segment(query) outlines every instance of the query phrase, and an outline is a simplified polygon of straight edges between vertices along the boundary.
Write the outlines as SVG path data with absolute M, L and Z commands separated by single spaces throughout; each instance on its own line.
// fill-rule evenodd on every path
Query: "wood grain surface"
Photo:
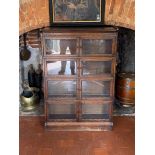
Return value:
M 22 155 L 134 155 L 135 145 L 135 141 L 134 143 L 135 137 L 135 121 L 134 117 L 114 117 L 114 126 L 113 131 L 103 132 L 87 132 L 79 131 L 81 132 L 59 131 L 49 131 L 45 130 L 44 125 L 44 117 L 35 116 L 25 117 L 21 116 L 20 119 L 20 131 L 19 135 L 20 141 L 20 147 L 19 154 Z

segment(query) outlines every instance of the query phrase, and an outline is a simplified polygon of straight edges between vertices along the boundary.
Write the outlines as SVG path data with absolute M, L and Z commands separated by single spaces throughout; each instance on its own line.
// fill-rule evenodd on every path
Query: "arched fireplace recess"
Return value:
M 20 0 L 19 17 L 19 51 L 24 47 L 24 41 L 23 37 L 26 33 L 26 42 L 27 48 L 31 53 L 30 59 L 26 61 L 20 60 L 20 81 L 19 85 L 21 94 L 23 90 L 22 85 L 23 85 L 23 81 L 28 80 L 28 66 L 32 63 L 36 71 L 38 64 L 42 64 L 41 40 L 40 37 L 43 28 L 50 26 L 49 13 L 49 0 Z M 135 16 L 135 0 L 106 0 L 105 11 L 105 15 L 104 24 L 110 26 L 114 26 L 118 28 L 118 46 L 117 51 L 118 55 L 117 60 L 117 73 L 125 72 L 126 73 L 135 73 Z M 134 106 L 130 107 L 125 107 L 121 106 L 117 98 L 116 98 L 114 106 L 114 115 L 134 115 Z M 41 99 L 40 107 L 36 111 L 30 112 L 24 112 L 20 110 L 20 115 L 27 115 L 36 114 L 38 115 L 43 114 L 43 99 Z
M 49 13 L 49 0 L 20 0 L 19 17 L 19 34 L 21 35 L 26 32 L 44 27 L 50 26 Z M 135 28 L 135 0 L 106 0 L 105 7 L 105 17 L 104 21 L 105 25 L 110 25 L 123 27 L 134 30 Z

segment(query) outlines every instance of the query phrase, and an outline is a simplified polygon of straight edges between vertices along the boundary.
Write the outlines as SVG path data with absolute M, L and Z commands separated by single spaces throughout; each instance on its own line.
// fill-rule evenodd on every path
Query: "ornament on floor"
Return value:
M 116 97 L 119 101 L 123 107 L 127 107 L 134 106 L 135 104 L 135 74 L 133 73 L 118 73 L 116 79 Z
M 38 96 L 39 89 L 35 87 L 29 87 L 28 82 L 27 84 L 24 80 L 23 87 L 23 91 L 20 96 L 20 100 L 22 109 L 22 111 L 31 111 L 36 109 L 39 104 L 39 94 Z

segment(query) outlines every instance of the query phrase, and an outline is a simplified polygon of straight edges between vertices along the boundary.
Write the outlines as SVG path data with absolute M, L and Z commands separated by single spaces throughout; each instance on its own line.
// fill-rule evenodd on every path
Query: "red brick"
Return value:
M 110 6 L 109 14 L 112 14 L 113 12 L 116 0 L 112 0 Z
M 135 3 L 136 2 L 132 1 L 130 7 L 130 8 L 127 15 L 129 18 L 132 18 L 135 12 Z
M 35 0 L 27 1 L 23 0 L 23 3 L 22 0 L 21 0 L 20 4 L 19 17 L 19 29 L 20 35 L 25 32 L 27 32 L 34 29 L 40 28 L 44 26 L 48 26 L 50 25 L 49 20 L 49 1 L 47 0 Z M 132 0 L 106 0 L 105 13 L 105 18 L 104 20 L 105 24 L 112 25 L 121 26 L 133 29 L 135 29 L 135 18 L 134 20 L 135 12 L 135 3 L 134 5 L 135 0 L 131 1 Z

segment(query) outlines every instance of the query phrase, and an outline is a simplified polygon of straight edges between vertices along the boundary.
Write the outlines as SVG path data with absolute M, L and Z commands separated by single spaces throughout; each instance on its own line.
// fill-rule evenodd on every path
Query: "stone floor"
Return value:
M 122 106 L 119 101 L 120 100 L 115 100 L 113 107 L 113 115 L 116 116 L 135 116 L 135 106 L 127 107 Z

